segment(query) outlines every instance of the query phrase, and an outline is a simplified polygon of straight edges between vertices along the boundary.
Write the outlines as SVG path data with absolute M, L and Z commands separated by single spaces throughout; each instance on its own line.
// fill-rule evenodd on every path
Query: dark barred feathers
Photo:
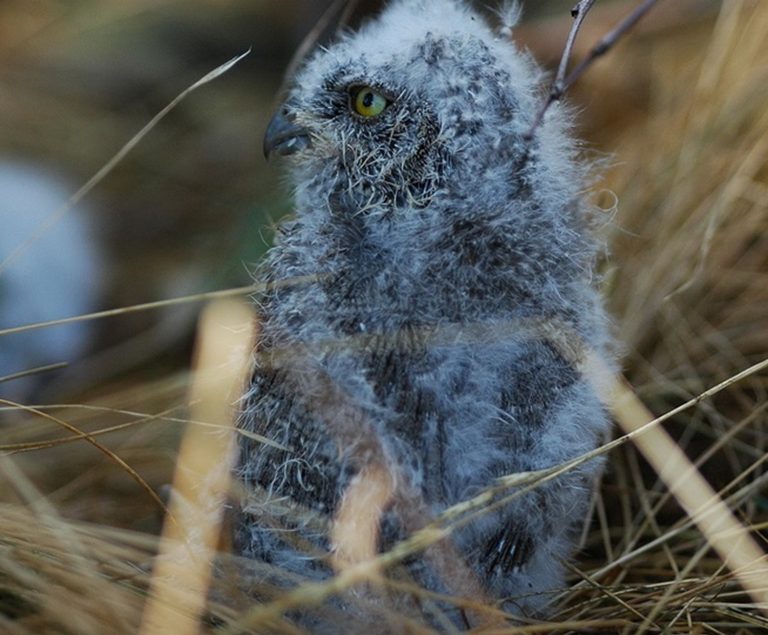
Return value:
M 239 475 L 246 492 L 237 522 L 236 543 L 240 553 L 255 562 L 251 592 L 264 602 L 308 580 L 318 581 L 388 550 L 440 518 L 446 510 L 495 486 L 501 476 L 552 468 L 597 447 L 611 425 L 590 376 L 584 373 L 586 355 L 599 356 L 611 367 L 606 322 L 592 272 L 597 248 L 582 195 L 587 169 L 577 160 L 563 111 L 553 108 L 531 142 L 523 139 L 540 105 L 540 72 L 531 59 L 457 0 L 397 0 L 359 31 L 314 54 L 295 77 L 286 101 L 266 131 L 265 152 L 287 156 L 295 197 L 295 216 L 284 224 L 258 275 L 268 290 L 258 298 L 261 325 L 252 380 L 243 401 Z M 457 524 L 448 538 L 412 551 L 382 572 L 382 584 L 358 586 L 318 607 L 285 616 L 313 632 L 404 632 L 396 619 L 466 628 L 484 623 L 481 613 L 452 598 L 499 606 L 512 616 L 542 616 L 564 586 L 564 562 L 572 557 L 575 537 L 583 525 L 601 464 L 596 459 L 540 484 L 489 501 L 487 508 Z

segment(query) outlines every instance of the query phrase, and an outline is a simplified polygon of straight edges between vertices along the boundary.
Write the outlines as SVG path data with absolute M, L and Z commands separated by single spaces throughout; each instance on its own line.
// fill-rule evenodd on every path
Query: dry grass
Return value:
M 608 473 L 596 497 L 591 524 L 584 529 L 582 554 L 571 566 L 573 587 L 560 596 L 556 613 L 549 622 L 502 627 L 490 606 L 469 607 L 488 622 L 476 632 L 756 633 L 768 628 L 768 577 L 753 573 L 766 565 L 754 557 L 739 571 L 725 566 L 724 561 L 741 553 L 739 541 L 707 523 L 692 517 L 707 502 L 696 494 L 681 506 L 673 496 L 691 493 L 683 456 L 688 457 L 764 552 L 768 527 L 767 376 L 763 368 L 727 381 L 768 356 L 768 5 L 764 1 L 728 0 L 714 20 L 675 24 L 627 42 L 584 78 L 586 126 L 615 163 L 602 186 L 616 193 L 619 205 L 605 213 L 611 256 L 605 263 L 607 295 L 626 354 L 625 374 L 647 407 L 660 417 L 669 436 L 638 447 L 627 441 L 610 445 Z M 165 502 L 149 495 L 171 482 L 181 429 L 199 430 L 220 422 L 187 406 L 190 377 L 185 373 L 168 373 L 162 379 L 126 379 L 80 396 L 78 406 L 38 405 L 34 410 L 4 407 L 0 439 L 0 631 L 12 634 L 53 633 L 138 633 L 152 584 L 150 573 L 158 547 Z M 328 597 L 378 577 L 381 570 L 450 533 L 450 527 L 504 497 L 553 476 L 549 473 L 511 477 L 484 498 L 476 498 L 373 562 L 351 564 L 329 583 L 301 585 L 291 593 L 259 588 L 265 602 L 253 605 L 235 583 L 245 567 L 221 551 L 203 620 L 197 623 L 196 610 L 184 612 L 200 632 L 300 632 L 281 617 L 292 606 L 323 606 Z M 412 617 L 369 607 L 394 632 L 431 632 Z M 636 424 L 651 416 L 618 404 L 618 418 Z M 318 610 L 330 621 L 343 619 L 327 603 Z M 673 439 L 681 452 L 674 456 L 663 439 Z M 589 95 L 600 95 L 600 106 L 590 110 Z M 389 588 L 403 588 L 405 582 L 388 581 Z M 212 513 L 208 529 L 216 529 L 218 519 Z M 421 591 L 425 606 L 436 599 Z

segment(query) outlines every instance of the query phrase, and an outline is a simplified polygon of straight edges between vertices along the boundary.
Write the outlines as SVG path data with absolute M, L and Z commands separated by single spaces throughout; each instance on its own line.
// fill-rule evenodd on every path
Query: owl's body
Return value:
M 242 428 L 278 443 L 280 448 L 243 437 L 239 475 L 254 494 L 240 516 L 237 539 L 242 554 L 316 580 L 330 575 L 331 528 L 350 485 L 371 464 L 387 467 L 393 494 L 382 510 L 379 545 L 383 551 L 450 507 L 483 491 L 504 475 L 552 467 L 594 448 L 610 425 L 590 379 L 580 371 L 583 352 L 606 354 L 605 318 L 591 280 L 595 248 L 580 195 L 585 171 L 575 161 L 558 112 L 552 114 L 528 147 L 523 137 L 536 113 L 539 76 L 533 63 L 457 1 L 399 0 L 362 31 L 315 55 L 301 72 L 268 142 L 270 149 L 290 154 L 296 195 L 296 217 L 283 225 L 261 273 L 269 289 L 260 300 L 261 330 L 256 366 L 243 411 Z M 563 584 L 563 560 L 571 555 L 574 531 L 583 521 L 599 464 L 591 461 L 454 531 L 448 547 L 488 597 L 505 599 L 512 612 L 540 613 Z M 460 594 L 468 590 L 426 555 L 408 560 L 404 570 L 418 583 L 439 592 Z M 386 106 L 374 115 L 357 109 L 363 88 L 386 100 Z

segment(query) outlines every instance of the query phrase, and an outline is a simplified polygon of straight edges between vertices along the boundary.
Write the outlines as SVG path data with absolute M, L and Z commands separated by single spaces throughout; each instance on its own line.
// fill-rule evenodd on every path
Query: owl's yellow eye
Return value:
M 387 99 L 381 94 L 372 88 L 367 86 L 352 88 L 351 95 L 351 106 L 358 115 L 365 117 L 374 117 L 382 113 L 389 103 Z

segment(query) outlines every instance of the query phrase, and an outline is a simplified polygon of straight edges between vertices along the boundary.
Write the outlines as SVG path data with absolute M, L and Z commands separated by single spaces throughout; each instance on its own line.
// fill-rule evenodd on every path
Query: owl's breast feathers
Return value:
M 482 232 L 475 226 L 458 226 L 456 236 L 447 231 L 410 257 L 397 259 L 386 244 L 372 242 L 363 217 L 351 217 L 323 231 L 323 248 L 308 243 L 300 227 L 293 225 L 271 262 L 273 274 L 286 269 L 311 279 L 293 286 L 276 285 L 262 302 L 262 343 L 244 419 L 246 427 L 283 445 L 284 450 L 243 443 L 247 481 L 276 498 L 287 497 L 304 508 L 317 510 L 330 521 L 340 511 L 348 488 L 366 466 L 379 461 L 391 471 L 392 478 L 417 491 L 433 512 L 461 501 L 504 474 L 544 467 L 537 446 L 546 429 L 560 425 L 554 413 L 579 378 L 575 360 L 549 341 L 532 316 L 539 316 L 541 298 L 523 288 L 534 283 L 534 273 L 510 283 L 498 278 L 497 265 L 518 266 L 502 232 Z M 515 523 L 484 537 L 468 560 L 491 578 L 522 566 L 532 554 L 529 523 Z M 377 539 L 384 548 L 406 535 L 406 529 L 390 509 Z M 558 319 L 570 319 L 567 310 Z

